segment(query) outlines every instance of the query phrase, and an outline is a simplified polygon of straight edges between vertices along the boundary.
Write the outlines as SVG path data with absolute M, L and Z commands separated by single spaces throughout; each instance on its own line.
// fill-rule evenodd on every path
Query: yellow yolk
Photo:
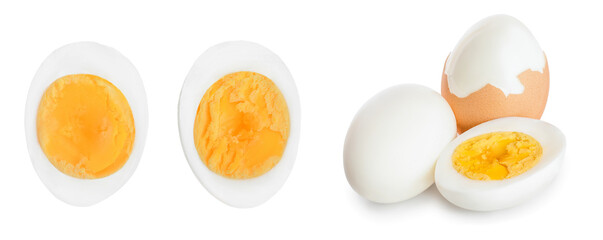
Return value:
M 84 74 L 76 74 L 62 77 L 52 83 L 44 93 L 38 108 L 37 119 L 37 132 L 39 144 L 48 159 L 58 170 L 72 177 L 87 179 L 101 178 L 112 174 L 121 168 L 128 159 L 132 150 L 135 134 L 135 128 L 133 116 L 127 100 L 118 88 L 103 78 L 94 75 Z
M 201 159 L 210 170 L 225 177 L 237 179 L 244 179 L 256 177 L 262 175 L 274 167 L 280 160 L 285 148 L 289 134 L 290 125 L 288 107 L 282 94 L 275 84 L 268 78 L 258 73 L 243 71 L 229 74 L 215 82 L 204 94 L 197 110 L 194 127 L 194 140 L 196 148 Z
M 492 132 L 475 137 L 465 141 L 456 148 L 452 156 L 453 162 L 453 166 L 458 172 L 471 179 L 478 180 L 499 180 L 511 178 L 519 175 L 527 171 L 536 165 L 542 157 L 543 149 L 539 142 L 529 135 L 518 132 Z

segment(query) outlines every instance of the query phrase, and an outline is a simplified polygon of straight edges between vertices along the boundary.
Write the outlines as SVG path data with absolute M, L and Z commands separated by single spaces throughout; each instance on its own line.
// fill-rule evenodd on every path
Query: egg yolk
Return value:
M 235 179 L 246 179 L 260 176 L 272 169 L 280 160 L 285 149 L 289 133 L 290 124 L 288 108 L 283 95 L 274 83 L 267 77 L 254 72 L 243 71 L 229 74 L 215 82 L 204 94 L 197 110 L 194 127 L 194 142 L 200 158 L 210 170 L 222 176 Z
M 37 118 L 37 135 L 40 146 L 49 161 L 60 171 L 70 176 L 85 179 L 93 179 L 105 177 L 119 170 L 127 161 L 132 150 L 135 136 L 135 128 L 133 116 L 127 100 L 118 88 L 103 78 L 94 75 L 84 74 L 75 74 L 62 77 L 53 82 L 45 91 L 38 107 Z
M 475 137 L 465 141 L 456 148 L 452 157 L 455 170 L 467 177 L 474 180 L 499 180 L 511 178 L 519 175 L 527 171 L 536 165 L 542 157 L 543 151 L 542 147 L 538 141 L 531 136 L 520 132 L 492 132 Z

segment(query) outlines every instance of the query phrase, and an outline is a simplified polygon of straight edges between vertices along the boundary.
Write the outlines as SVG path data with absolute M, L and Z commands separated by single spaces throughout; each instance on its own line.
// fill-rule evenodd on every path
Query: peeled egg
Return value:
M 300 129 L 300 103 L 295 83 L 289 71 L 280 58 L 269 50 L 255 43 L 239 41 L 219 44 L 209 49 L 198 58 L 184 81 L 179 102 L 179 127 L 182 146 L 189 164 L 195 175 L 205 188 L 220 201 L 235 207 L 252 207 L 263 203 L 273 196 L 285 182 L 292 168 L 296 155 Z
M 546 58 L 538 43 L 527 27 L 515 18 L 505 15 L 495 15 L 482 20 L 469 29 L 461 39 L 447 59 L 443 72 L 441 93 L 450 105 L 456 116 L 459 132 L 463 132 L 481 123 L 498 118 L 514 116 L 540 119 L 544 110 L 547 100 L 549 87 L 549 72 Z
M 146 135 L 148 118 L 146 97 L 141 78 L 132 63 L 113 48 L 90 42 L 80 42 L 64 46 L 51 53 L 41 65 L 31 83 L 28 94 L 25 112 L 25 131 L 29 153 L 35 170 L 42 181 L 54 196 L 67 203 L 78 206 L 88 206 L 99 202 L 116 192 L 130 177 L 136 168 L 143 150 Z
M 558 173 L 565 153 L 566 142 L 563 133 L 556 127 L 546 122 L 534 119 L 517 117 L 508 117 L 490 121 L 479 125 L 463 133 L 447 145 L 441 153 L 435 169 L 435 181 L 439 191 L 450 202 L 462 208 L 478 211 L 490 211 L 508 208 L 519 204 L 533 196 L 550 183 Z
M 454 115 L 449 106 L 440 94 L 424 86 L 409 84 L 393 86 L 379 93 L 363 105 L 354 118 L 348 130 L 344 147 L 344 167 L 346 176 L 349 183 L 356 192 L 370 201 L 381 203 L 392 203 L 402 201 L 416 196 L 433 184 L 434 180 L 434 166 L 440 152 L 456 135 L 457 129 Z

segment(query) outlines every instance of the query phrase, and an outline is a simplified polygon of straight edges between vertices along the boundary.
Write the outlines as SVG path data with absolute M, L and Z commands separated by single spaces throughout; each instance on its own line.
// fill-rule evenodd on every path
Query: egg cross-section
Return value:
M 179 123 L 182 146 L 190 166 L 196 176 L 205 188 L 218 199 L 227 204 L 236 207 L 254 207 L 266 201 L 279 190 L 287 178 L 295 160 L 300 127 L 300 112 L 299 99 L 293 78 L 280 58 L 269 50 L 255 43 L 238 41 L 222 43 L 209 49 L 199 57 L 191 69 L 183 85 L 179 105 Z
M 551 182 L 559 171 L 565 152 L 566 145 L 564 134 L 556 127 L 546 122 L 534 119 L 517 117 L 510 117 L 493 120 L 483 123 L 463 133 L 446 146 L 440 154 L 435 171 L 435 182 L 441 194 L 453 204 L 466 209 L 478 211 L 492 211 L 512 207 L 521 203 L 532 197 Z
M 28 95 L 25 116 L 25 129 L 28 148 L 33 165 L 40 179 L 56 197 L 72 205 L 87 206 L 101 201 L 116 192 L 128 179 L 133 173 L 137 165 L 143 149 L 147 125 L 147 108 L 145 92 L 142 82 L 134 66 L 122 55 L 114 49 L 93 42 L 81 42 L 67 45 L 56 50 L 42 63 L 31 84 Z

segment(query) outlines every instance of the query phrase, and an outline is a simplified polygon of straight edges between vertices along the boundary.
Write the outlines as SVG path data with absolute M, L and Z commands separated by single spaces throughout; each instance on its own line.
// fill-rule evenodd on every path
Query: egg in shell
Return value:
M 545 54 L 532 34 L 519 20 L 507 15 L 495 15 L 482 20 L 469 29 L 461 39 L 447 59 L 442 76 L 441 94 L 448 102 L 455 113 L 459 132 L 461 133 L 481 123 L 498 118 L 514 116 L 538 119 L 542 116 L 547 101 L 549 86 L 549 70 Z
M 506 117 L 483 123 L 465 132 L 448 144 L 440 154 L 435 170 L 435 182 L 440 193 L 450 202 L 462 208 L 478 211 L 491 211 L 503 209 L 515 206 L 527 200 L 538 193 L 553 180 L 558 173 L 565 154 L 566 143 L 564 134 L 556 127 L 544 121 L 529 118 L 515 117 Z
M 296 155 L 300 129 L 300 103 L 295 83 L 288 69 L 278 56 L 266 48 L 254 43 L 242 41 L 220 43 L 210 48 L 197 59 L 186 78 L 181 91 L 178 116 L 181 141 L 185 155 L 194 174 L 206 189 L 219 200 L 234 207 L 252 207 L 262 204 L 274 195 L 285 182 L 293 166 Z
M 115 49 L 92 42 L 79 42 L 66 45 L 52 52 L 41 65 L 31 83 L 28 94 L 25 112 L 25 130 L 28 149 L 35 170 L 42 181 L 54 196 L 67 203 L 78 206 L 88 206 L 99 202 L 113 194 L 130 178 L 137 166 L 143 150 L 148 121 L 146 96 L 141 78 L 132 63 Z

